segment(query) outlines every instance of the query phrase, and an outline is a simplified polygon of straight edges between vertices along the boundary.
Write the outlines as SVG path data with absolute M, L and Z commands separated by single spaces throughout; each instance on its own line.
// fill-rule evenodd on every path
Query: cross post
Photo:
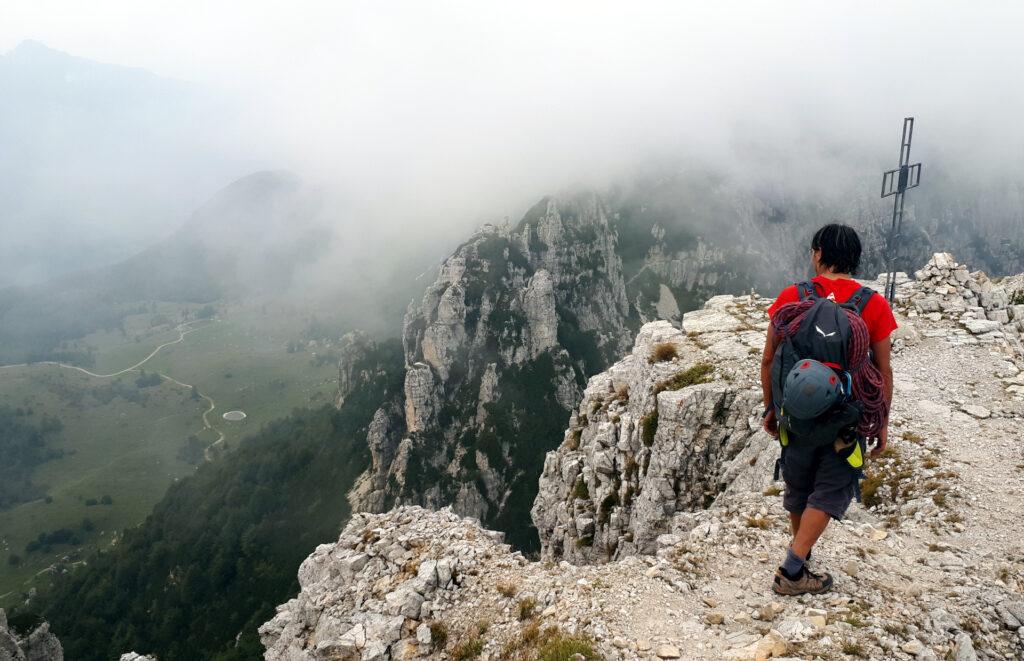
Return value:
M 885 295 L 890 304 L 894 302 L 896 286 L 896 262 L 901 233 L 905 193 L 908 189 L 916 187 L 920 184 L 921 163 L 909 164 L 910 152 L 914 121 L 914 117 L 906 117 L 904 121 L 900 152 L 899 168 L 883 172 L 881 198 L 895 195 L 892 216 L 892 223 L 889 236 L 886 256 L 887 266 Z

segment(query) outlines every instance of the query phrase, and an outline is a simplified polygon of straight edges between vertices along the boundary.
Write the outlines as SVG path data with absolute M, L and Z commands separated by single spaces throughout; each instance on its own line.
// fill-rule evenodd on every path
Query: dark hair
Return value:
M 859 237 L 854 229 L 846 225 L 833 223 L 821 227 L 814 235 L 811 242 L 811 249 L 816 250 L 821 250 L 820 262 L 822 266 L 829 267 L 837 273 L 856 274 L 859 268 L 862 249 Z

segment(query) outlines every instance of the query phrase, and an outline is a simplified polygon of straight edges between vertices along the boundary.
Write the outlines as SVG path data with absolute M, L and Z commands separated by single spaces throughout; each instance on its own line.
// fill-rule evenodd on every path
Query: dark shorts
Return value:
M 818 447 L 809 447 L 791 435 L 789 444 L 783 451 L 781 473 L 786 485 L 783 501 L 784 508 L 791 513 L 801 513 L 808 507 L 824 511 L 835 519 L 841 520 L 856 494 L 858 472 L 850 466 L 846 459 L 838 454 L 831 444 Z

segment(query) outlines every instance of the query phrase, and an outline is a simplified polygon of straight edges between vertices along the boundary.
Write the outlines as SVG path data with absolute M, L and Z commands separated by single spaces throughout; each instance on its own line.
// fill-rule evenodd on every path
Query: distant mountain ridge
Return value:
M 98 63 L 55 50 L 35 41 L 26 41 L 0 57 L 0 182 L 0 230 L 6 238 L 0 245 L 0 285 L 39 283 L 59 275 L 117 261 L 167 233 L 167 227 L 223 182 L 252 167 L 222 140 L 235 109 L 224 99 L 198 85 L 162 77 L 143 69 Z
M 254 173 L 229 185 L 196 212 L 177 231 L 151 247 L 119 263 L 61 277 L 44 284 L 0 289 L 0 360 L 5 363 L 48 359 L 62 342 L 76 339 L 99 329 L 116 327 L 126 312 L 146 300 L 205 303 L 224 297 L 261 293 L 279 293 L 287 289 L 297 271 L 320 257 L 328 245 L 329 230 L 318 224 L 319 194 L 288 172 L 267 172 Z

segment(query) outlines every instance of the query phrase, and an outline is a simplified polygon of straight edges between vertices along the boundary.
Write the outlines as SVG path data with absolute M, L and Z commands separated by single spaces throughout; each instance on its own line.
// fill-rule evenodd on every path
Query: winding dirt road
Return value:
M 180 333 L 177 339 L 159 345 L 148 355 L 140 361 L 129 367 L 109 374 L 100 374 L 78 366 L 66 364 L 56 361 L 44 361 L 5 365 L 0 366 L 0 370 L 21 367 L 29 367 L 37 365 L 51 365 L 66 369 L 75 370 L 95 378 L 113 378 L 139 369 L 166 347 L 182 342 L 187 335 L 212 325 L 216 320 L 204 325 L 193 328 L 188 327 L 206 320 L 194 320 L 177 325 L 175 329 Z M 194 390 L 199 397 L 208 403 L 208 408 L 202 414 L 203 431 L 208 430 L 215 432 L 218 438 L 204 450 L 204 457 L 209 460 L 211 450 L 224 442 L 225 434 L 209 421 L 209 414 L 215 410 L 216 404 L 212 398 L 202 393 L 195 386 L 180 381 L 162 372 L 155 372 L 163 378 L 183 388 Z

